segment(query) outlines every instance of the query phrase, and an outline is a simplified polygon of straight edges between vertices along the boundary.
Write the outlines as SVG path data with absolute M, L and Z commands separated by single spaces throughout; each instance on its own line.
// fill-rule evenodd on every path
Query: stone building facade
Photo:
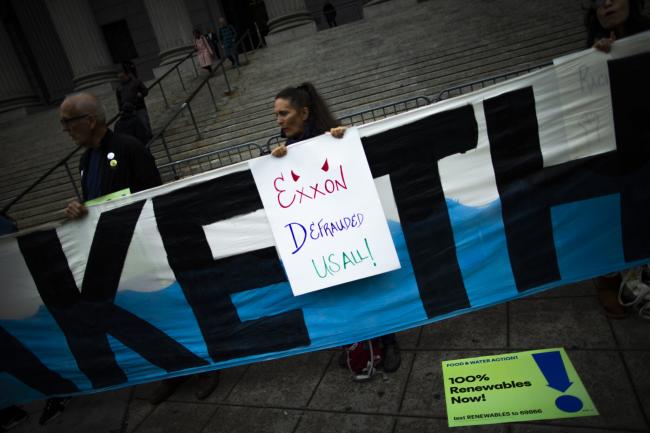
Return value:
M 131 60 L 136 66 L 141 78 L 145 80 L 151 79 L 193 49 L 192 30 L 198 28 L 204 31 L 217 29 L 219 17 L 226 17 L 237 29 L 240 35 L 250 29 L 254 44 L 260 44 L 260 39 L 272 45 L 297 38 L 304 34 L 328 28 L 322 10 L 324 0 L 62 0 L 5 0 L 0 3 L 0 55 L 3 59 L 3 66 L 0 70 L 0 113 L 22 115 L 33 107 L 58 103 L 66 94 L 81 90 L 90 90 L 98 94 L 111 92 L 122 61 Z M 362 0 L 331 0 L 337 9 L 338 25 L 363 18 Z

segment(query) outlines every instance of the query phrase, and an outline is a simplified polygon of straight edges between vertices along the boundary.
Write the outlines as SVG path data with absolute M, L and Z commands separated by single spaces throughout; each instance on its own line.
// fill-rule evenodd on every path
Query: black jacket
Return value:
M 128 135 L 137 138 L 144 146 L 148 143 L 152 136 L 146 127 L 138 117 L 134 114 L 125 112 L 120 117 L 115 124 L 114 129 L 115 133 Z
M 125 189 L 129 187 L 132 193 L 151 188 L 162 184 L 160 175 L 156 167 L 154 158 L 137 139 L 126 135 L 115 134 L 109 129 L 101 141 L 99 150 L 101 154 L 99 169 L 101 196 Z M 83 199 L 88 201 L 85 175 L 88 171 L 90 148 L 84 152 L 80 160 L 80 168 Z M 111 160 L 116 161 L 112 167 Z
M 141 80 L 130 74 L 130 79 L 124 83 L 121 80 L 116 91 L 116 95 L 118 104 L 118 108 L 121 108 L 124 103 L 130 103 L 134 105 L 136 110 L 147 109 L 143 98 L 148 94 L 148 90 L 146 86 Z M 138 92 L 142 96 L 138 97 Z

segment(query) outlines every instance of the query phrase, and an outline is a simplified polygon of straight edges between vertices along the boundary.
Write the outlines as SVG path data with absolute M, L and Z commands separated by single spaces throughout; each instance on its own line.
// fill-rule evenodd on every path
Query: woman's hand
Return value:
M 616 36 L 614 31 L 613 30 L 610 34 L 609 38 L 603 38 L 596 41 L 593 46 L 596 49 L 605 53 L 609 53 L 611 49 L 612 44 L 616 41 Z
M 346 129 L 348 129 L 344 126 L 338 126 L 340 127 L 335 127 L 330 129 L 330 131 L 329 131 L 332 136 L 336 138 L 342 138 L 344 135 Z
M 282 157 L 286 155 L 287 153 L 287 146 L 284 144 L 280 144 L 272 150 L 271 154 L 276 157 Z

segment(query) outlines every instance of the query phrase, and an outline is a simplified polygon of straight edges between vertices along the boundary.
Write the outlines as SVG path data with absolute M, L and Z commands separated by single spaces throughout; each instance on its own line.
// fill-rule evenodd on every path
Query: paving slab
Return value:
M 607 320 L 602 312 L 599 303 L 595 298 L 586 297 L 581 298 L 524 299 L 510 303 L 510 347 L 526 349 L 531 348 L 538 349 L 556 347 L 563 347 L 567 349 L 599 349 L 615 348 L 615 342 Z
M 353 381 L 350 371 L 346 368 L 342 368 L 335 362 L 331 363 L 330 367 L 320 383 L 309 406 L 311 408 L 339 411 L 346 411 L 372 413 L 394 413 L 398 412 L 402 395 L 408 378 L 414 354 L 402 352 L 402 362 L 400 367 L 396 372 L 388 374 L 377 373 L 370 380 L 362 382 Z
M 623 354 L 630 373 L 633 385 L 636 390 L 636 394 L 639 396 L 646 419 L 647 423 L 650 419 L 650 351 L 628 351 Z M 650 425 L 648 425 L 648 429 L 650 432 Z
M 239 406 L 221 406 L 212 417 L 207 426 L 203 429 L 201 433 L 289 433 L 293 432 L 301 416 L 302 411 L 283 410 L 259 408 Z
M 219 382 L 214 392 L 202 402 L 217 402 L 224 401 L 245 373 L 249 366 L 239 366 L 222 370 L 220 370 L 219 376 Z M 201 381 L 206 378 L 202 375 L 194 375 L 180 386 L 169 399 L 169 401 L 196 402 L 197 400 L 195 394 Z
M 511 433 L 623 433 L 630 432 L 627 430 L 617 430 L 594 428 L 589 428 L 569 426 L 558 426 L 542 425 L 531 423 L 521 423 L 512 425 Z
M 615 351 L 567 351 L 569 357 L 596 407 L 599 412 L 600 416 L 571 418 L 549 421 L 549 424 L 573 425 L 591 428 L 601 428 L 615 430 L 635 429 L 643 431 L 648 428 L 632 387 L 622 362 L 621 355 Z M 566 392 L 570 393 L 570 389 Z
M 321 433 L 391 433 L 395 422 L 394 417 L 374 415 L 349 414 L 318 412 L 305 412 L 299 422 L 298 427 L 294 433 L 312 433 L 316 432 Z
M 139 427 L 148 416 L 152 414 L 156 407 L 147 400 L 133 398 L 129 405 L 127 417 L 125 421 L 126 427 L 126 433 L 132 433 Z
M 403 350 L 412 350 L 417 348 L 419 339 L 423 328 L 422 327 L 418 327 L 403 331 L 396 334 L 396 339 L 400 348 Z
M 273 361 L 260 363 L 251 365 L 227 399 L 229 403 L 267 406 L 304 407 L 308 402 L 334 354 L 331 350 L 326 352 L 314 352 Z
M 490 351 L 421 351 L 416 353 L 414 362 L 402 403 L 401 413 L 407 415 L 418 415 L 446 419 L 446 412 L 444 390 L 442 374 L 442 361 L 506 353 L 502 350 L 498 351 Z
M 164 402 L 157 406 L 151 415 L 148 416 L 142 424 L 135 429 L 135 433 L 165 433 L 169 432 L 200 433 L 217 410 L 217 406 L 210 404 L 196 404 L 172 402 Z
M 29 418 L 10 432 L 19 433 L 37 432 L 42 433 L 117 433 L 121 432 L 122 423 L 127 407 L 131 390 L 128 388 L 119 390 L 88 395 L 71 399 L 62 414 L 52 420 L 44 426 L 40 426 L 38 422 L 44 402 L 31 405 L 28 410 Z
M 418 348 L 427 350 L 440 349 L 481 349 L 506 347 L 507 341 L 507 320 L 505 303 L 439 322 L 424 327 Z
M 619 347 L 624 349 L 645 350 L 650 350 L 650 321 L 643 319 L 632 309 L 629 316 L 620 320 L 611 320 L 611 324 Z
M 569 284 L 542 292 L 536 295 L 531 296 L 531 298 L 548 298 L 569 297 L 573 297 L 596 296 L 596 290 L 592 279 L 588 279 L 583 281 Z
M 447 420 L 435 419 L 409 418 L 399 418 L 394 433 L 439 433 L 443 432 L 464 433 L 507 433 L 507 425 L 494 425 L 478 426 L 458 427 L 452 428 L 448 427 Z

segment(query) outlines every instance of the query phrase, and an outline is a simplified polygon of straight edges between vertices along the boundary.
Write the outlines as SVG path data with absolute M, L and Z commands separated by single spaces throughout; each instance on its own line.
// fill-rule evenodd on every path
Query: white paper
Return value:
M 280 158 L 269 156 L 252 160 L 250 166 L 268 218 L 278 250 L 294 294 L 299 295 L 386 272 L 400 268 L 399 261 L 357 130 L 351 127 L 340 140 L 327 134 L 290 146 L 287 156 Z

